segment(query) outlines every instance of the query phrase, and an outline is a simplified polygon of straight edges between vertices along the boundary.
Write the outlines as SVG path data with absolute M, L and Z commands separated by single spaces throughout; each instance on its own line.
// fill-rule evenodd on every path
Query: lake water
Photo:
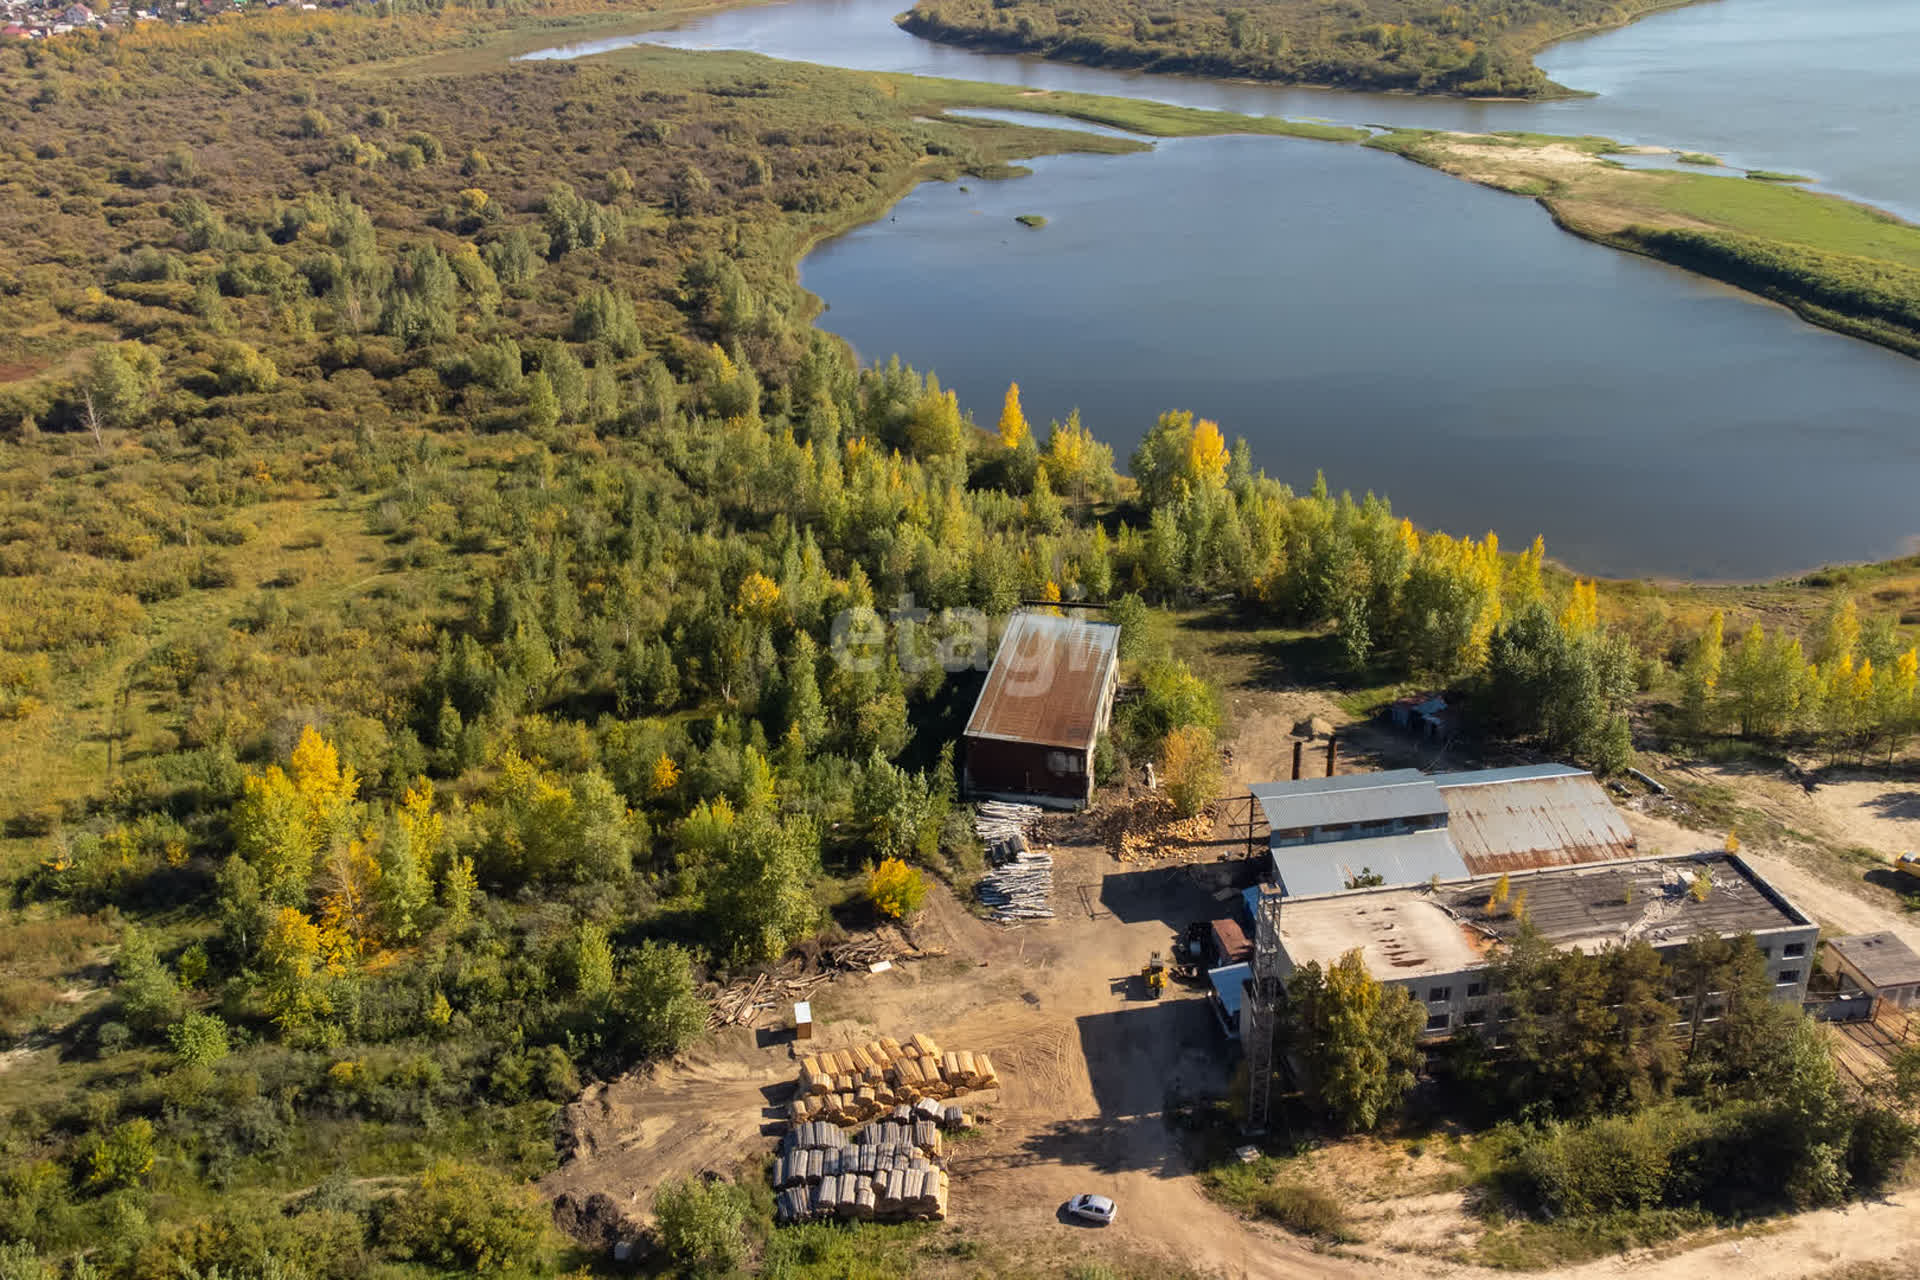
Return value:
M 1920 525 L 1920 362 L 1805 325 L 1786 312 L 1662 266 L 1559 233 L 1537 207 L 1374 152 L 1295 140 L 1231 137 L 1169 141 L 1133 157 L 1044 157 L 1021 181 L 923 185 L 884 219 L 821 247 L 802 264 L 802 281 L 830 306 L 821 322 L 871 360 L 893 353 L 938 373 L 980 420 L 991 422 L 1007 381 L 1020 380 L 1030 419 L 1061 417 L 1073 406 L 1123 457 L 1162 408 L 1187 407 L 1250 439 L 1258 465 L 1302 488 L 1323 468 L 1334 488 L 1377 489 L 1422 525 L 1476 534 L 1491 526 L 1512 546 L 1544 533 L 1550 554 L 1588 573 L 1750 578 L 1902 552 Z M 821 62 L 1353 121 L 1591 132 L 1714 151 L 1732 162 L 1822 174 L 1893 206 L 1903 184 L 1920 206 L 1920 163 L 1903 151 L 1876 165 L 1864 141 L 1838 130 L 1837 98 L 1776 134 L 1754 120 L 1781 103 L 1765 78 L 1738 89 L 1722 61 L 1744 46 L 1759 67 L 1779 52 L 1765 24 L 1800 30 L 1808 5 L 1779 0 L 1723 0 L 1554 50 L 1541 61 L 1556 78 L 1609 96 L 1554 104 L 1480 104 L 1200 82 L 1102 71 L 932 46 L 891 26 L 900 0 L 805 0 L 712 16 L 649 42 L 744 49 Z M 1824 0 L 1821 21 L 1857 33 L 1878 14 L 1896 31 L 1914 15 L 1880 0 Z M 1899 138 L 1904 103 L 1880 102 L 1871 136 Z M 1688 100 L 1688 86 L 1718 80 L 1730 101 Z M 1800 47 L 1812 66 L 1846 42 Z M 1051 220 L 1037 232 L 1012 222 L 1029 211 Z M 1610 66 L 1607 47 L 1624 40 L 1629 51 Z M 1688 50 L 1709 65 L 1683 75 Z

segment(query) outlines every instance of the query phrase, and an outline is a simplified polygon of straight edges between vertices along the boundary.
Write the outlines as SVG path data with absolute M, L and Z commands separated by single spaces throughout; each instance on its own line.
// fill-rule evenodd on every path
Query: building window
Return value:
M 1783 949 L 1782 954 L 1784 958 L 1797 958 L 1806 955 L 1807 944 L 1803 942 L 1787 944 Z
M 1429 1016 L 1426 1025 L 1426 1030 L 1430 1032 L 1447 1030 L 1450 1025 L 1450 1014 L 1443 1012 Z
M 1786 969 L 1779 972 L 1777 982 L 1781 985 L 1797 984 L 1801 976 L 1801 971 L 1797 969 Z
M 1428 1003 L 1437 1003 L 1450 1001 L 1452 997 L 1451 986 L 1434 986 L 1429 989 Z
M 1483 997 L 1487 994 L 1488 984 L 1483 982 L 1472 982 L 1467 985 L 1466 992 L 1467 998 L 1471 999 Z
M 1482 1026 L 1486 1020 L 1486 1010 L 1482 1007 L 1475 1007 L 1467 1010 L 1463 1017 L 1463 1023 L 1468 1026 Z

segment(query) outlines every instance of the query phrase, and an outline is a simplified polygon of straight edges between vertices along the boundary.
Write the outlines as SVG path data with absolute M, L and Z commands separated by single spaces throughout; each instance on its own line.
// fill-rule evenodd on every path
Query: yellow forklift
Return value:
M 1140 971 L 1150 998 L 1159 999 L 1164 993 L 1168 984 L 1168 965 L 1161 951 L 1154 951 L 1149 961 Z

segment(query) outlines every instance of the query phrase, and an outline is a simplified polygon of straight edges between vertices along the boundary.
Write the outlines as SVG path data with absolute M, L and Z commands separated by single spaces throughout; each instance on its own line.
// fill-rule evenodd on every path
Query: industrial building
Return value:
M 1920 955 L 1890 931 L 1830 939 L 1827 945 L 1831 968 L 1840 976 L 1842 992 L 1857 991 L 1902 1009 L 1920 1009 Z
M 1010 618 L 963 735 L 963 783 L 969 795 L 1068 808 L 1085 807 L 1093 793 L 1093 748 L 1108 726 L 1118 682 L 1119 626 L 1040 612 L 1018 612 Z
M 1490 989 L 1488 970 L 1500 944 L 1518 934 L 1523 919 L 1553 946 L 1590 952 L 1641 940 L 1668 954 L 1700 935 L 1728 937 L 1750 932 L 1763 952 L 1777 999 L 1799 1002 L 1806 996 L 1818 926 L 1736 855 L 1716 853 L 1618 861 L 1477 876 L 1414 887 L 1385 887 L 1300 897 L 1271 894 L 1261 902 L 1273 935 L 1273 974 L 1283 986 L 1290 973 L 1311 962 L 1325 968 L 1356 949 L 1374 978 L 1407 988 L 1427 1011 L 1426 1033 L 1435 1038 L 1498 1021 L 1498 993 Z
M 1407 769 L 1258 784 L 1248 789 L 1266 817 L 1274 882 L 1287 897 L 1313 896 L 1366 887 L 1406 885 L 1554 866 L 1574 865 L 1631 858 L 1637 850 L 1634 835 L 1591 773 L 1564 765 L 1550 765 L 1432 774 Z

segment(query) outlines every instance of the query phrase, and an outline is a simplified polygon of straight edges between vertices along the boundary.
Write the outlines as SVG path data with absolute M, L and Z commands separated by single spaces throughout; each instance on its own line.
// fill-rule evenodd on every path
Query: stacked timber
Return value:
M 793 1099 L 788 1105 L 788 1119 L 795 1125 L 821 1122 L 850 1127 L 873 1122 L 901 1107 L 932 1106 L 925 1116 L 939 1124 L 942 1110 L 938 1105 L 966 1092 L 997 1088 L 999 1082 L 987 1054 L 944 1051 L 929 1035 L 917 1034 L 904 1042 L 887 1037 L 848 1049 L 826 1050 L 802 1059 Z
M 976 832 L 985 848 L 992 869 L 977 882 L 976 893 L 995 919 L 1003 923 L 1026 919 L 1053 918 L 1051 903 L 1053 859 L 1049 853 L 1030 847 L 1029 831 L 1043 814 L 1039 807 L 989 801 L 977 807 L 975 819 Z

